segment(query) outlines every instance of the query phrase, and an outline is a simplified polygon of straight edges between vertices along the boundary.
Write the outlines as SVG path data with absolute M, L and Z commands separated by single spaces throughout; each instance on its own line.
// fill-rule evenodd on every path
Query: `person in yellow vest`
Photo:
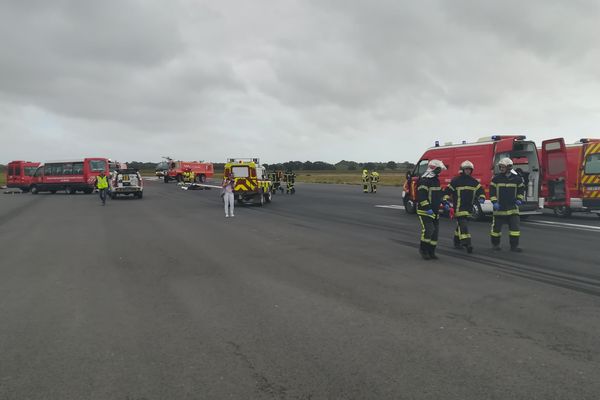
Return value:
M 371 188 L 370 192 L 373 193 L 377 193 L 377 184 L 379 181 L 380 176 L 378 172 L 377 171 L 373 171 L 371 174 L 370 181 L 371 179 Z
M 95 184 L 99 192 L 100 198 L 102 202 L 103 207 L 104 206 L 106 201 L 106 196 L 108 188 L 108 179 L 104 171 L 101 171 L 97 177 L 96 176 L 96 180 Z

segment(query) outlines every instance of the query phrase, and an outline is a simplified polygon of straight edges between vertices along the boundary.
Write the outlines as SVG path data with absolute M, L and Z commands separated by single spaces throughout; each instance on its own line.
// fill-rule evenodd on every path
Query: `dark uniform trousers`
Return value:
M 464 246 L 471 247 L 471 235 L 469 232 L 468 222 L 469 218 L 466 216 L 459 216 L 461 217 L 456 217 L 457 225 L 456 229 L 454 233 L 454 241 L 455 245 L 460 246 L 458 245 Z
M 511 248 L 518 247 L 519 243 L 520 235 L 520 219 L 519 214 L 515 214 L 505 215 L 494 215 L 493 218 L 491 234 L 491 243 L 495 246 L 500 245 L 502 232 L 502 228 L 504 224 L 508 224 L 509 228 L 509 236 L 510 244 Z
M 421 237 L 420 246 L 421 250 L 428 253 L 434 250 L 437 245 L 439 232 L 439 216 L 437 215 L 428 216 L 418 215 L 422 226 L 422 233 Z

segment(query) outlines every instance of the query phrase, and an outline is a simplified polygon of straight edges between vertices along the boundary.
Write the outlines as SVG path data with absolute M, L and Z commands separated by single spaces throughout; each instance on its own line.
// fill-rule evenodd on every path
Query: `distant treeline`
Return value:
M 414 164 L 406 161 L 401 163 L 393 161 L 383 162 L 367 162 L 363 163 L 359 162 L 343 160 L 335 164 L 319 161 L 291 161 L 280 163 L 269 164 L 265 163 L 264 166 L 268 169 L 284 170 L 289 168 L 295 171 L 352 171 L 364 169 L 382 171 L 386 170 L 404 172 L 414 169 Z M 142 170 L 155 170 L 157 163 L 132 161 L 127 163 L 130 167 Z M 213 163 L 214 168 L 219 171 L 224 169 L 224 163 Z

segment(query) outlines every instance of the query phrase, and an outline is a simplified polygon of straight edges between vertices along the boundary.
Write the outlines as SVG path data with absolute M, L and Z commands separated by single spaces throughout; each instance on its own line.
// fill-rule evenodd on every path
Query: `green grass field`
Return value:
M 298 182 L 333 184 L 347 184 L 358 185 L 362 184 L 362 175 L 360 171 L 297 171 L 296 173 Z M 379 185 L 386 186 L 402 186 L 405 181 L 405 172 L 387 171 L 381 171 Z
M 4 169 L 0 169 L 0 186 L 2 186 L 6 185 L 6 170 Z

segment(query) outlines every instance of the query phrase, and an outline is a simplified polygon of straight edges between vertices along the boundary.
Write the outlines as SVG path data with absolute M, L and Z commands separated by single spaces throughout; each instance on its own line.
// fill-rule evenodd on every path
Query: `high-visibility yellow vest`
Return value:
M 103 176 L 97 176 L 97 188 L 100 189 L 104 189 L 108 188 L 108 181 L 106 176 L 102 177 Z

